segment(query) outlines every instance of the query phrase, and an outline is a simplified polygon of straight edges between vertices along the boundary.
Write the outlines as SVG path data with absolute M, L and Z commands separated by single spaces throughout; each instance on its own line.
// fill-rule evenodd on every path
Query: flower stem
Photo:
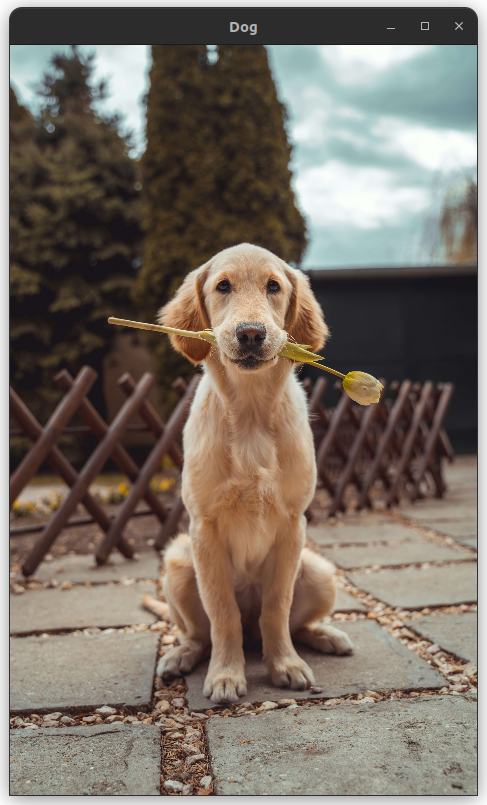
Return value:
M 334 370 L 319 363 L 315 362 L 307 362 L 306 365 L 308 365 L 316 367 L 333 374 L 343 379 L 347 376 L 335 370 Z
M 200 333 L 177 329 L 165 326 L 139 322 L 135 321 L 121 319 L 114 317 L 108 317 L 108 323 L 113 324 L 151 331 L 160 332 L 167 334 L 177 335 L 185 337 L 196 338 L 200 338 Z

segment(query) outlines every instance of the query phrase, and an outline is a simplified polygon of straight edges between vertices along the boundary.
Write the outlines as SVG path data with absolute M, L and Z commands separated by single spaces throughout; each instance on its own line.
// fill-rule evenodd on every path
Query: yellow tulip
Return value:
M 345 391 L 350 398 L 359 404 L 365 406 L 374 403 L 378 403 L 383 386 L 376 378 L 366 373 L 358 371 L 352 371 L 347 374 L 343 381 L 343 386 Z

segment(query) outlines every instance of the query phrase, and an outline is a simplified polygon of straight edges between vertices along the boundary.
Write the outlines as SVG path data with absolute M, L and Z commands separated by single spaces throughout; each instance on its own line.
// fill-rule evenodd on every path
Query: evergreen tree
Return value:
M 147 105 L 147 148 L 142 160 L 142 220 L 145 231 L 144 258 L 134 289 L 139 316 L 153 322 L 157 309 L 173 295 L 187 273 L 200 265 L 220 250 L 242 242 L 250 242 L 268 249 L 287 261 L 299 263 L 306 245 L 305 222 L 295 203 L 289 167 L 291 152 L 286 133 L 286 110 L 278 99 L 264 45 L 219 46 L 217 54 L 208 54 L 206 46 L 188 45 L 154 45 L 152 49 L 152 64 Z M 187 376 L 192 373 L 191 366 L 171 349 L 168 339 L 150 334 L 148 338 L 163 396 L 162 405 L 166 411 L 175 403 L 169 384 L 179 372 Z
M 32 117 L 28 110 L 19 103 L 14 90 L 11 86 L 9 89 L 9 108 L 10 134 L 11 144 L 17 143 L 23 139 L 24 135 L 24 130 L 32 129 L 34 122 Z
M 107 324 L 108 315 L 132 316 L 130 293 L 138 263 L 139 223 L 139 189 L 136 163 L 128 157 L 129 141 L 118 133 L 119 118 L 97 116 L 93 103 L 105 97 L 106 86 L 92 84 L 93 56 L 82 57 L 74 47 L 69 55 L 55 55 L 38 91 L 45 98 L 39 122 L 31 119 L 28 131 L 25 117 L 13 101 L 11 164 L 11 307 L 12 382 L 24 399 L 44 420 L 50 412 L 57 393 L 52 387 L 52 376 L 65 365 L 74 374 L 86 362 L 100 372 L 102 360 L 115 336 L 114 328 Z M 104 413 L 101 376 L 90 396 L 97 409 Z M 19 118 L 24 118 L 23 137 L 18 138 Z

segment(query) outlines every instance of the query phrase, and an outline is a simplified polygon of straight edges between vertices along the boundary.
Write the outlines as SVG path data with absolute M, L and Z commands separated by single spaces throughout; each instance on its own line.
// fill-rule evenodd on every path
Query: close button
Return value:
M 459 30 L 463 31 L 463 21 L 459 23 L 457 22 L 455 22 L 455 31 Z

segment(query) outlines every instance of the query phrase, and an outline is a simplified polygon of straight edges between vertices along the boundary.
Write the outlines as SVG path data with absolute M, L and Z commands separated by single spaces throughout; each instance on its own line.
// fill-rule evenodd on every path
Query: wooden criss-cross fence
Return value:
M 96 552 L 96 561 L 100 564 L 105 562 L 113 548 L 117 547 L 126 558 L 133 558 L 133 549 L 123 535 L 123 530 L 140 500 L 144 499 L 162 524 L 155 546 L 161 548 L 177 527 L 184 507 L 179 497 L 168 512 L 161 500 L 150 488 L 150 481 L 160 467 L 163 456 L 168 454 L 181 470 L 184 458 L 175 440 L 183 426 L 200 377 L 196 375 L 187 386 L 182 380 L 175 384 L 182 396 L 166 425 L 146 398 L 156 380 L 151 373 L 145 373 L 137 385 L 127 372 L 117 381 L 128 397 L 111 424 L 107 425 L 86 397 L 97 376 L 93 368 L 84 366 L 74 381 L 66 369 L 59 373 L 53 380 L 66 393 L 43 429 L 14 391 L 10 390 L 11 413 L 34 444 L 10 478 L 10 500 L 12 504 L 43 462 L 47 461 L 53 469 L 70 486 L 70 492 L 45 526 L 22 568 L 25 576 L 32 575 L 77 506 L 81 502 L 104 532 L 104 537 Z M 115 517 L 111 519 L 89 492 L 88 488 L 110 457 L 118 467 L 133 483 L 131 490 Z M 78 474 L 55 444 L 76 411 L 81 416 L 100 442 Z M 156 437 L 156 442 L 142 468 L 138 467 L 119 441 L 128 427 L 130 419 L 138 412 Z
M 303 381 L 308 395 L 310 419 L 315 434 L 316 456 L 319 479 L 332 497 L 327 516 L 333 516 L 338 511 L 346 511 L 345 492 L 350 483 L 355 489 L 357 509 L 372 508 L 371 492 L 377 480 L 381 482 L 387 507 L 397 504 L 402 497 L 414 501 L 425 496 L 422 487 L 426 486 L 436 497 L 441 498 L 446 488 L 442 473 L 442 457 L 452 461 L 454 454 L 443 424 L 454 390 L 454 384 L 426 381 L 423 385 L 406 380 L 401 383 L 394 381 L 387 390 L 386 380 L 380 379 L 385 388 L 379 403 L 365 407 L 354 405 L 339 382 L 334 386 L 339 398 L 336 407 L 326 410 L 321 401 L 327 386 L 326 378 L 319 378 L 314 385 L 308 380 Z
M 53 379 L 65 395 L 43 428 L 11 388 L 10 394 L 11 413 L 33 445 L 10 478 L 10 500 L 12 504 L 45 460 L 70 488 L 70 493 L 45 525 L 12 529 L 11 535 L 36 531 L 42 532 L 22 567 L 25 576 L 32 575 L 62 529 L 74 525 L 96 522 L 105 534 L 95 552 L 97 564 L 104 564 L 115 546 L 127 558 L 133 558 L 133 549 L 122 533 L 130 518 L 142 514 L 154 514 L 162 524 L 154 546 L 159 550 L 177 530 L 184 506 L 179 496 L 168 511 L 150 487 L 151 478 L 159 469 L 164 455 L 169 455 L 178 469 L 183 467 L 183 455 L 176 440 L 184 425 L 200 376 L 196 375 L 187 386 L 180 377 L 173 385 L 181 397 L 166 425 L 147 398 L 155 381 L 152 374 L 146 373 L 137 384 L 127 372 L 118 381 L 127 398 L 111 425 L 107 424 L 86 397 L 97 376 L 93 368 L 84 366 L 75 379 L 64 369 Z M 453 450 L 442 426 L 454 389 L 453 384 L 413 383 L 408 380 L 386 384 L 380 402 L 365 408 L 354 404 L 344 392 L 340 383 L 334 384 L 339 400 L 334 408 L 326 409 L 322 402 L 328 380 L 321 378 L 314 384 L 307 378 L 303 384 L 307 393 L 311 425 L 314 432 L 319 479 L 332 498 L 328 516 L 346 510 L 346 489 L 354 486 L 357 508 L 373 508 L 372 491 L 377 480 L 381 481 L 387 506 L 395 505 L 403 496 L 413 501 L 424 496 L 425 485 L 441 498 L 445 490 L 441 466 L 442 457 L 453 459 Z M 87 490 L 110 457 L 132 483 L 131 490 L 115 515 L 111 518 Z M 62 433 L 92 432 L 100 442 L 78 474 L 55 444 Z M 146 428 L 154 434 L 156 441 L 142 467 L 138 467 L 120 442 L 125 431 L 141 427 L 129 424 L 137 412 L 144 419 Z M 80 502 L 88 512 L 90 517 L 69 519 Z M 67 426 L 75 412 L 86 422 L 85 426 Z M 142 498 L 149 508 L 135 511 Z

